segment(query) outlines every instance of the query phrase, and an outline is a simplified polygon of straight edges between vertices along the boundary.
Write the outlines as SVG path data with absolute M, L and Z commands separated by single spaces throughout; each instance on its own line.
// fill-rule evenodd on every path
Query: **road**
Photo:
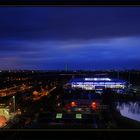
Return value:
M 0 90 L 0 97 L 10 96 L 14 95 L 18 92 L 23 92 L 28 90 L 32 88 L 32 86 L 28 86 L 18 85 L 20 86 L 16 86 L 4 89 Z

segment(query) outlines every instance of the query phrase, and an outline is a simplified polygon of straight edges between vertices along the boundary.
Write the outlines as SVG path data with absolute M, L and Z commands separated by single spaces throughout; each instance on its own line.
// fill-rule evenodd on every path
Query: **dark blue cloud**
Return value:
M 66 62 L 70 69 L 93 69 L 131 68 L 140 69 L 139 62 L 140 58 L 139 54 L 140 50 L 140 27 L 139 29 L 140 21 L 140 7 L 0 7 L 0 15 L 1 19 L 0 26 L 0 68 L 3 69 L 13 68 L 24 69 L 64 69 Z
M 130 35 L 138 35 L 140 31 L 138 27 L 140 23 L 140 18 L 138 18 L 140 15 L 140 7 L 11 7 L 13 8 L 5 7 L 1 7 L 0 11 L 1 23 L 0 29 L 1 31 L 0 38 L 15 38 L 24 39 L 36 39 L 40 40 L 42 39 L 46 40 L 47 39 L 58 40 L 63 39 L 61 40 L 68 39 L 85 39 L 101 37 L 127 36 Z

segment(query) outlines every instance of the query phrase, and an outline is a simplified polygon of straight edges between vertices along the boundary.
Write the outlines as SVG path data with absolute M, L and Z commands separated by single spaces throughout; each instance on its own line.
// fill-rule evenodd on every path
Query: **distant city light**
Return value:
M 77 103 L 75 102 L 71 102 L 71 106 L 73 107 L 77 106 Z

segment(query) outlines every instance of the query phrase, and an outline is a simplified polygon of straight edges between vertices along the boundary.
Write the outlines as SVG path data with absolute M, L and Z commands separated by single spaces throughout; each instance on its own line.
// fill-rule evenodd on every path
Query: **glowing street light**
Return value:
M 13 102 L 14 112 L 14 116 L 15 114 L 15 96 L 11 97 L 13 98 Z

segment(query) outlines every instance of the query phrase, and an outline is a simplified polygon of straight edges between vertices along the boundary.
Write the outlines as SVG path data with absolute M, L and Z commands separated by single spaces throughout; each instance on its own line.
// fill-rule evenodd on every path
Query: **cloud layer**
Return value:
M 139 51 L 140 53 L 140 27 L 139 29 L 140 21 L 140 7 L 0 7 L 0 15 L 1 19 L 0 26 L 0 68 L 3 69 L 64 69 L 67 63 L 69 69 L 111 69 L 115 68 L 124 69 L 132 69 L 130 68 L 139 69 L 140 67 L 139 63 L 140 59 Z

